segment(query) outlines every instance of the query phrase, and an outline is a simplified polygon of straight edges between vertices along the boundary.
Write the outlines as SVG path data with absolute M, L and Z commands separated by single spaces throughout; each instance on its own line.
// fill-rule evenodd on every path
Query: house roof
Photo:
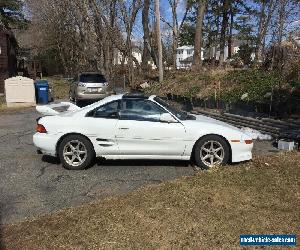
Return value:
M 177 50 L 187 50 L 191 49 L 194 50 L 194 46 L 187 45 L 189 46 L 182 46 L 177 48 Z M 204 51 L 204 48 L 201 48 L 202 51 Z
M 185 46 L 187 45 L 179 47 L 178 46 L 177 50 L 181 50 L 194 49 L 194 46 Z

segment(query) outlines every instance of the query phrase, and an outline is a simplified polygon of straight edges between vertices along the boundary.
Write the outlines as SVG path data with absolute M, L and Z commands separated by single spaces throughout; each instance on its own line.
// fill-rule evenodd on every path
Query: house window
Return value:
M 193 54 L 193 50 L 189 49 L 191 50 L 187 50 L 187 54 L 189 55 Z

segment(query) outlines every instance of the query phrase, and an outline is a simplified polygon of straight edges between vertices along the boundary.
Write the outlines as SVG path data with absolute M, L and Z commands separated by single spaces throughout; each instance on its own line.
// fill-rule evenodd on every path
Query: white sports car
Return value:
M 71 103 L 54 104 L 46 106 L 37 106 L 37 110 L 46 116 L 38 119 L 37 130 L 33 137 L 33 141 L 39 153 L 59 157 L 65 168 L 75 170 L 84 169 L 91 165 L 95 157 L 103 157 L 107 159 L 156 159 L 193 160 L 199 167 L 207 168 L 217 165 L 249 160 L 253 157 L 251 152 L 253 145 L 252 139 L 237 128 L 222 122 L 200 115 L 194 115 L 179 111 L 157 96 L 147 96 L 131 93 L 133 94 L 113 95 L 91 105 L 81 108 Z M 59 113 L 55 108 L 61 108 L 62 104 L 67 107 L 67 111 Z

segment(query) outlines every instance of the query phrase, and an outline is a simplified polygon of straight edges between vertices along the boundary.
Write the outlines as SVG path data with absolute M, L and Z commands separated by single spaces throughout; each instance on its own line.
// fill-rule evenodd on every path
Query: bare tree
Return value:
M 194 49 L 193 68 L 194 70 L 198 70 L 201 69 L 202 65 L 202 61 L 201 56 L 202 52 L 203 36 L 202 38 L 203 28 L 203 23 L 204 15 L 206 7 L 206 0 L 198 0 L 197 17 L 196 29 L 195 36 Z
M 224 54 L 226 38 L 226 32 L 228 24 L 228 13 L 230 8 L 231 2 L 231 0 L 225 0 L 223 1 L 222 12 L 222 21 L 220 39 L 220 53 L 219 62 L 219 66 L 222 67 L 224 63 Z
M 194 1 L 192 0 L 185 0 L 186 5 L 185 7 L 185 11 L 180 25 L 179 30 L 179 32 L 182 28 L 187 18 L 188 14 L 192 8 L 193 6 Z
M 172 13 L 172 25 L 173 43 L 172 47 L 173 51 L 172 53 L 173 55 L 173 66 L 175 70 L 176 68 L 176 58 L 178 43 L 178 37 L 179 33 L 178 28 L 177 8 L 179 1 L 180 0 L 168 0 L 171 7 Z
M 281 44 L 282 39 L 283 35 L 284 24 L 286 19 L 286 10 L 287 0 L 279 0 L 279 5 L 278 22 L 278 35 L 277 40 L 278 44 Z
M 143 40 L 144 44 L 143 45 L 142 66 L 142 67 L 145 72 L 148 68 L 148 61 L 149 61 L 151 57 L 154 63 L 157 67 L 158 69 L 158 61 L 154 48 L 154 46 L 151 41 L 150 31 L 149 24 L 149 18 L 150 20 L 149 14 L 150 4 L 150 0 L 144 0 L 143 8 L 142 12 L 142 16 L 143 34 L 144 32 Z
M 135 23 L 138 12 L 140 10 L 141 6 L 141 0 L 133 0 L 128 4 L 126 4 L 126 1 L 120 0 L 119 0 L 120 10 L 122 17 L 123 23 L 125 28 L 126 36 L 126 51 L 124 51 L 128 61 L 127 63 L 128 67 L 128 70 L 129 80 L 132 85 L 134 84 L 134 77 L 133 70 L 134 66 L 140 69 L 140 66 L 137 60 L 134 60 L 133 52 L 132 48 L 133 49 L 131 37 L 132 35 L 133 27 Z
M 234 18 L 234 13 L 233 6 L 231 5 L 229 10 L 230 20 L 229 32 L 228 39 L 228 58 L 230 59 L 232 56 L 232 40 L 233 34 Z
M 159 0 L 155 0 L 155 8 L 156 26 L 157 43 L 158 49 L 158 53 L 159 77 L 159 82 L 162 82 L 163 80 L 163 66 L 162 49 L 161 35 L 160 26 L 160 11 Z
M 259 24 L 257 38 L 255 53 L 255 61 L 257 62 L 262 60 L 262 55 L 263 47 L 264 43 L 263 42 L 265 38 L 268 28 L 269 30 L 270 21 L 275 9 L 275 0 L 271 0 L 267 1 L 266 0 L 262 0 L 261 3 L 259 15 Z

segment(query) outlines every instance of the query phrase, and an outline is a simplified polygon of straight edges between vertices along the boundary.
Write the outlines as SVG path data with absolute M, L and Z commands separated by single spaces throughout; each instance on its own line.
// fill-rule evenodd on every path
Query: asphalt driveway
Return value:
M 83 171 L 68 171 L 61 167 L 55 158 L 38 155 L 32 141 L 32 136 L 34 132 L 36 124 L 35 120 L 39 115 L 33 108 L 12 113 L 0 113 L 0 220 L 0 224 L 13 223 L 22 220 L 58 210 L 64 208 L 78 205 L 96 200 L 102 199 L 109 196 L 126 193 L 145 185 L 159 183 L 166 180 L 171 180 L 182 176 L 193 175 L 195 172 L 188 162 L 176 161 L 112 161 L 98 160 L 95 166 Z M 256 144 L 254 152 L 258 154 L 275 153 L 276 151 L 269 142 L 261 142 Z
M 181 176 L 194 174 L 193 168 L 189 166 L 189 162 L 151 161 L 110 161 L 98 160 L 95 166 L 89 169 L 82 171 L 69 171 L 62 168 L 54 158 L 37 155 L 32 139 L 36 124 L 35 120 L 39 115 L 33 108 L 9 114 L 0 114 L 0 216 L 1 220 L 0 224 L 12 223 L 46 213 L 52 212 L 63 208 L 81 204 L 113 195 L 125 193 L 131 191 L 147 184 L 156 183 L 177 178 Z

